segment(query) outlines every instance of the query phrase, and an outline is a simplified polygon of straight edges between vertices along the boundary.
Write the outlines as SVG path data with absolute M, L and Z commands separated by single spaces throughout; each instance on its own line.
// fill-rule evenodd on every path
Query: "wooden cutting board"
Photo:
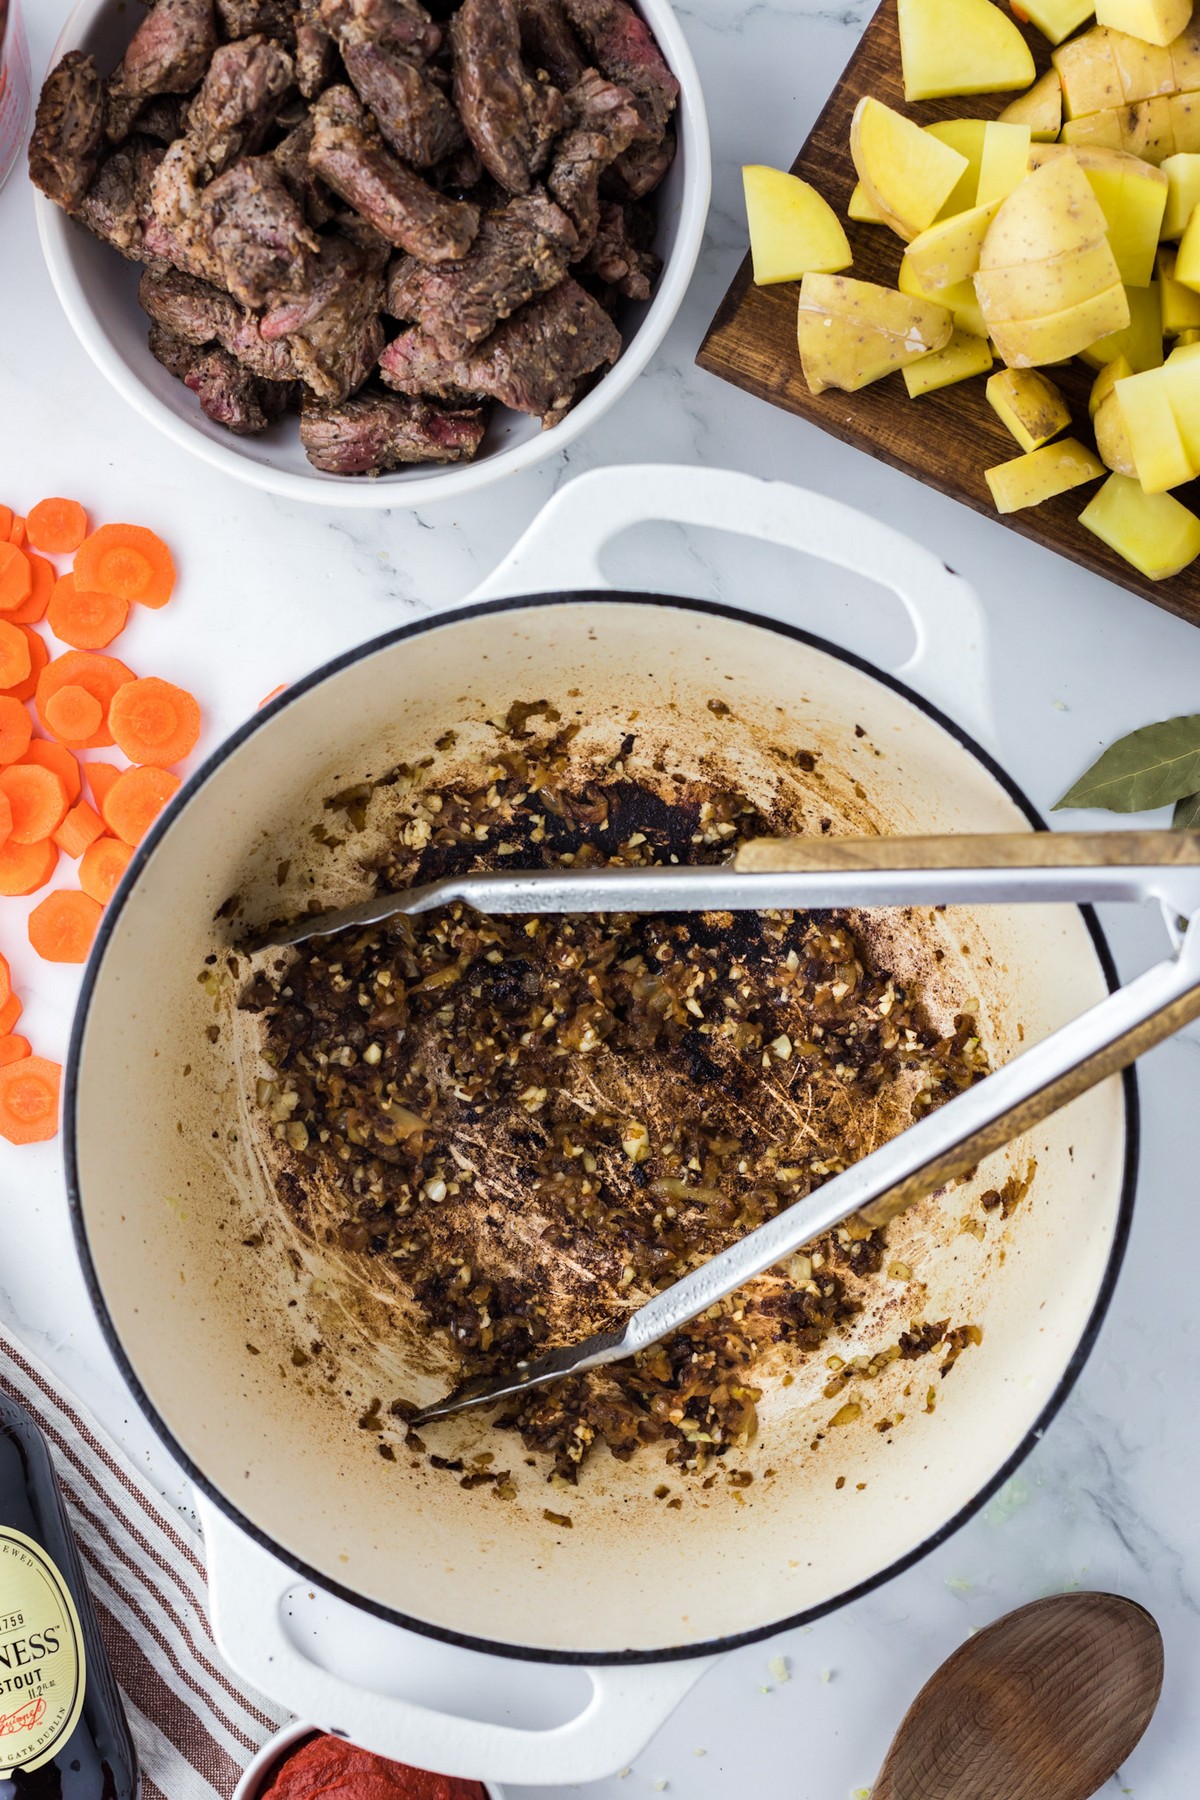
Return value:
M 910 401 L 899 372 L 852 395 L 834 389 L 812 396 L 801 372 L 796 339 L 797 283 L 755 287 L 747 254 L 709 329 L 697 358 L 701 367 L 776 405 L 801 415 L 825 430 L 997 520 L 983 470 L 1021 452 L 986 401 L 983 376 Z M 895 0 L 883 0 L 792 169 L 822 192 L 843 220 L 856 178 L 849 150 L 850 122 L 858 99 L 871 94 L 925 124 L 944 117 L 996 117 L 1006 99 L 989 96 L 907 104 L 904 100 Z M 1147 580 L 1078 524 L 1078 516 L 1098 487 L 1098 482 L 1004 518 L 1002 524 L 1200 625 L 1200 562 L 1162 583 Z M 855 277 L 894 285 L 904 247 L 886 227 L 847 222 Z M 1075 360 L 1048 373 L 1063 391 L 1073 413 L 1077 436 L 1091 442 L 1086 401 L 1094 373 Z M 1025 32 L 1040 72 L 1049 66 L 1050 46 L 1032 27 Z M 1199 481 L 1175 491 L 1183 503 L 1200 513 Z

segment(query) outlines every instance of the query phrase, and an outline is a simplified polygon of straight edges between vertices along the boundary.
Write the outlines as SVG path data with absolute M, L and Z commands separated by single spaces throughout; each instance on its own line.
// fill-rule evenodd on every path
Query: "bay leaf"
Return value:
M 1200 792 L 1181 799 L 1176 803 L 1172 821 L 1173 828 L 1181 830 L 1200 830 Z
M 1200 793 L 1200 715 L 1185 715 L 1140 728 L 1113 743 L 1057 803 L 1054 810 L 1089 807 L 1121 812 L 1146 812 Z

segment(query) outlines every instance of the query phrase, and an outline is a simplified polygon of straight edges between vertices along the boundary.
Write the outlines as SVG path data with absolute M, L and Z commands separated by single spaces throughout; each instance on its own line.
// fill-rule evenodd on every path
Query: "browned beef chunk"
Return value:
M 596 70 L 589 70 L 565 97 L 567 128 L 555 147 L 547 181 L 551 193 L 576 224 L 584 247 L 593 240 L 600 221 L 599 183 L 602 173 L 633 141 L 640 129 L 639 113 L 628 91 L 606 80 Z
M 316 229 L 324 226 L 334 217 L 337 209 L 334 197 L 312 170 L 308 160 L 314 131 L 311 116 L 306 115 L 304 121 L 286 135 L 272 150 L 271 155 L 286 185 L 300 206 L 308 224 Z
M 147 269 L 141 279 L 138 292 L 139 303 L 152 321 L 191 344 L 204 345 L 216 342 L 255 374 L 268 381 L 287 382 L 299 378 L 299 371 L 287 339 L 270 343 L 262 337 L 258 319 L 218 288 L 173 269 Z
M 384 381 L 400 392 L 453 399 L 466 394 L 492 398 L 514 410 L 540 415 L 546 427 L 555 424 L 569 409 L 584 378 L 616 360 L 622 347 L 619 332 L 601 305 L 569 277 L 550 293 L 529 303 L 463 358 L 442 358 L 432 340 L 417 328 L 401 334 L 384 352 L 379 365 Z
M 661 184 L 673 162 L 677 151 L 677 139 L 673 127 L 669 126 L 658 143 L 647 141 L 637 143 L 617 158 L 602 182 L 602 188 L 625 200 L 636 201 L 645 198 Z
M 564 94 L 579 82 L 587 66 L 581 49 L 562 8 L 561 0 L 517 0 L 522 48 L 530 68 L 543 71 Z
M 626 299 L 648 300 L 661 270 L 661 261 L 642 240 L 643 234 L 632 216 L 633 210 L 611 201 L 603 201 L 600 206 L 600 219 L 598 232 L 587 256 L 579 266 L 581 271 Z
M 217 9 L 225 35 L 230 39 L 239 39 L 258 33 L 291 43 L 294 37 L 298 9 L 297 0 L 216 0 Z
M 417 0 L 318 0 L 318 12 L 322 24 L 338 41 L 343 51 L 355 44 L 385 43 L 412 56 L 427 58 L 435 54 L 442 44 L 442 31 Z
M 107 88 L 106 130 L 111 141 L 122 141 L 139 115 L 144 102 L 153 95 L 186 94 L 199 84 L 218 44 L 212 0 L 159 0 L 138 26 Z
M 136 125 L 138 135 L 152 139 L 164 145 L 168 145 L 181 135 L 183 128 L 183 100 L 181 96 L 164 95 L 153 97 L 143 105 L 137 116 Z
M 544 167 L 564 118 L 561 92 L 548 81 L 533 79 L 523 62 L 515 0 L 466 0 L 451 22 L 455 100 L 469 136 L 489 174 L 511 193 L 528 193 L 534 175 Z
M 34 184 L 59 206 L 70 212 L 77 206 L 92 183 L 98 169 L 104 137 L 104 88 L 92 58 L 74 50 L 65 56 L 47 78 L 40 95 L 29 150 L 29 171 Z
M 316 20 L 303 19 L 297 24 L 294 55 L 297 85 L 304 98 L 313 99 L 335 80 L 337 72 L 337 55 L 334 40 Z
M 270 156 L 242 158 L 208 186 L 203 195 L 201 232 L 219 262 L 223 277 L 220 283 L 237 301 L 250 308 L 265 307 L 281 297 L 306 293 L 317 279 L 320 241 L 305 223 L 304 215 Z
M 262 432 L 293 402 L 294 384 L 267 381 L 253 375 L 227 351 L 217 346 L 200 347 L 191 344 L 157 324 L 150 325 L 149 348 L 158 361 L 195 393 L 206 416 L 236 435 L 254 435 Z
M 342 400 L 362 386 L 374 369 L 387 337 L 381 319 L 386 254 L 354 243 L 338 234 L 330 234 L 321 241 L 321 272 L 310 294 L 291 305 L 276 306 L 264 316 L 261 325 L 262 336 L 269 340 L 285 336 L 300 375 L 317 397 L 333 401 Z
M 350 87 L 340 86 L 326 90 L 313 108 L 314 134 L 309 163 L 318 175 L 390 242 L 427 262 L 455 261 L 464 257 L 478 231 L 479 209 L 469 202 L 451 200 L 436 191 L 392 155 L 380 140 L 365 109 Z
M 449 411 L 428 402 L 395 394 L 367 393 L 338 404 L 305 403 L 301 417 L 301 440 L 311 462 L 322 471 L 342 475 L 376 474 L 412 463 L 447 463 L 470 460 L 475 454 L 485 430 L 486 419 L 481 409 Z
M 210 178 L 222 172 L 240 156 L 258 152 L 294 79 L 294 65 L 289 54 L 278 44 L 257 35 L 219 47 L 213 56 L 198 94 L 189 107 L 187 117 L 188 138 L 198 155 L 204 177 Z
M 570 218 L 539 189 L 530 195 L 511 198 L 503 207 L 485 215 L 476 242 L 463 262 L 431 268 L 409 257 L 396 262 L 389 278 L 387 308 L 396 318 L 416 321 L 444 357 L 459 357 L 526 302 L 560 284 L 579 249 L 578 237 Z
M 138 135 L 113 151 L 105 160 L 75 215 L 87 228 L 130 260 L 140 261 L 144 254 L 144 230 L 151 208 L 151 189 L 154 172 L 165 154 L 163 146 Z
M 462 123 L 446 96 L 419 64 L 386 44 L 361 44 L 348 46 L 343 53 L 346 70 L 355 89 L 372 112 L 384 139 L 401 158 L 420 168 L 432 167 L 451 154 L 466 140 Z
M 641 115 L 644 137 L 652 142 L 660 140 L 678 101 L 679 83 L 670 70 L 648 26 L 625 0 L 563 0 L 565 11 L 597 66 L 605 75 L 631 92 Z

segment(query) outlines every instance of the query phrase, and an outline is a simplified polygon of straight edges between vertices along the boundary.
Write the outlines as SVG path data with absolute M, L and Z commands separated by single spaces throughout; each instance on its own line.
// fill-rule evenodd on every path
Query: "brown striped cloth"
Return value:
M 27 1410 L 48 1442 L 73 1525 L 105 1643 L 121 1689 L 142 1770 L 142 1800 L 229 1800 L 247 1764 L 289 1717 L 242 1682 L 218 1657 L 207 1612 L 207 1582 L 202 1538 L 151 1487 L 97 1423 L 32 1354 L 0 1327 L 0 1388 Z

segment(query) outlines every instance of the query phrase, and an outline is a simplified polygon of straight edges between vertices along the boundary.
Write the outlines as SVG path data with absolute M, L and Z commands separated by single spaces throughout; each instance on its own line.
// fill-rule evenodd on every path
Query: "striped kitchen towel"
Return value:
M 29 1352 L 0 1327 L 0 1387 L 29 1412 L 48 1442 L 70 1514 L 103 1635 L 122 1693 L 141 1764 L 143 1800 L 229 1800 L 246 1765 L 289 1717 L 238 1679 L 218 1657 L 207 1612 L 207 1585 L 202 1538 L 151 1487 L 97 1423 Z

